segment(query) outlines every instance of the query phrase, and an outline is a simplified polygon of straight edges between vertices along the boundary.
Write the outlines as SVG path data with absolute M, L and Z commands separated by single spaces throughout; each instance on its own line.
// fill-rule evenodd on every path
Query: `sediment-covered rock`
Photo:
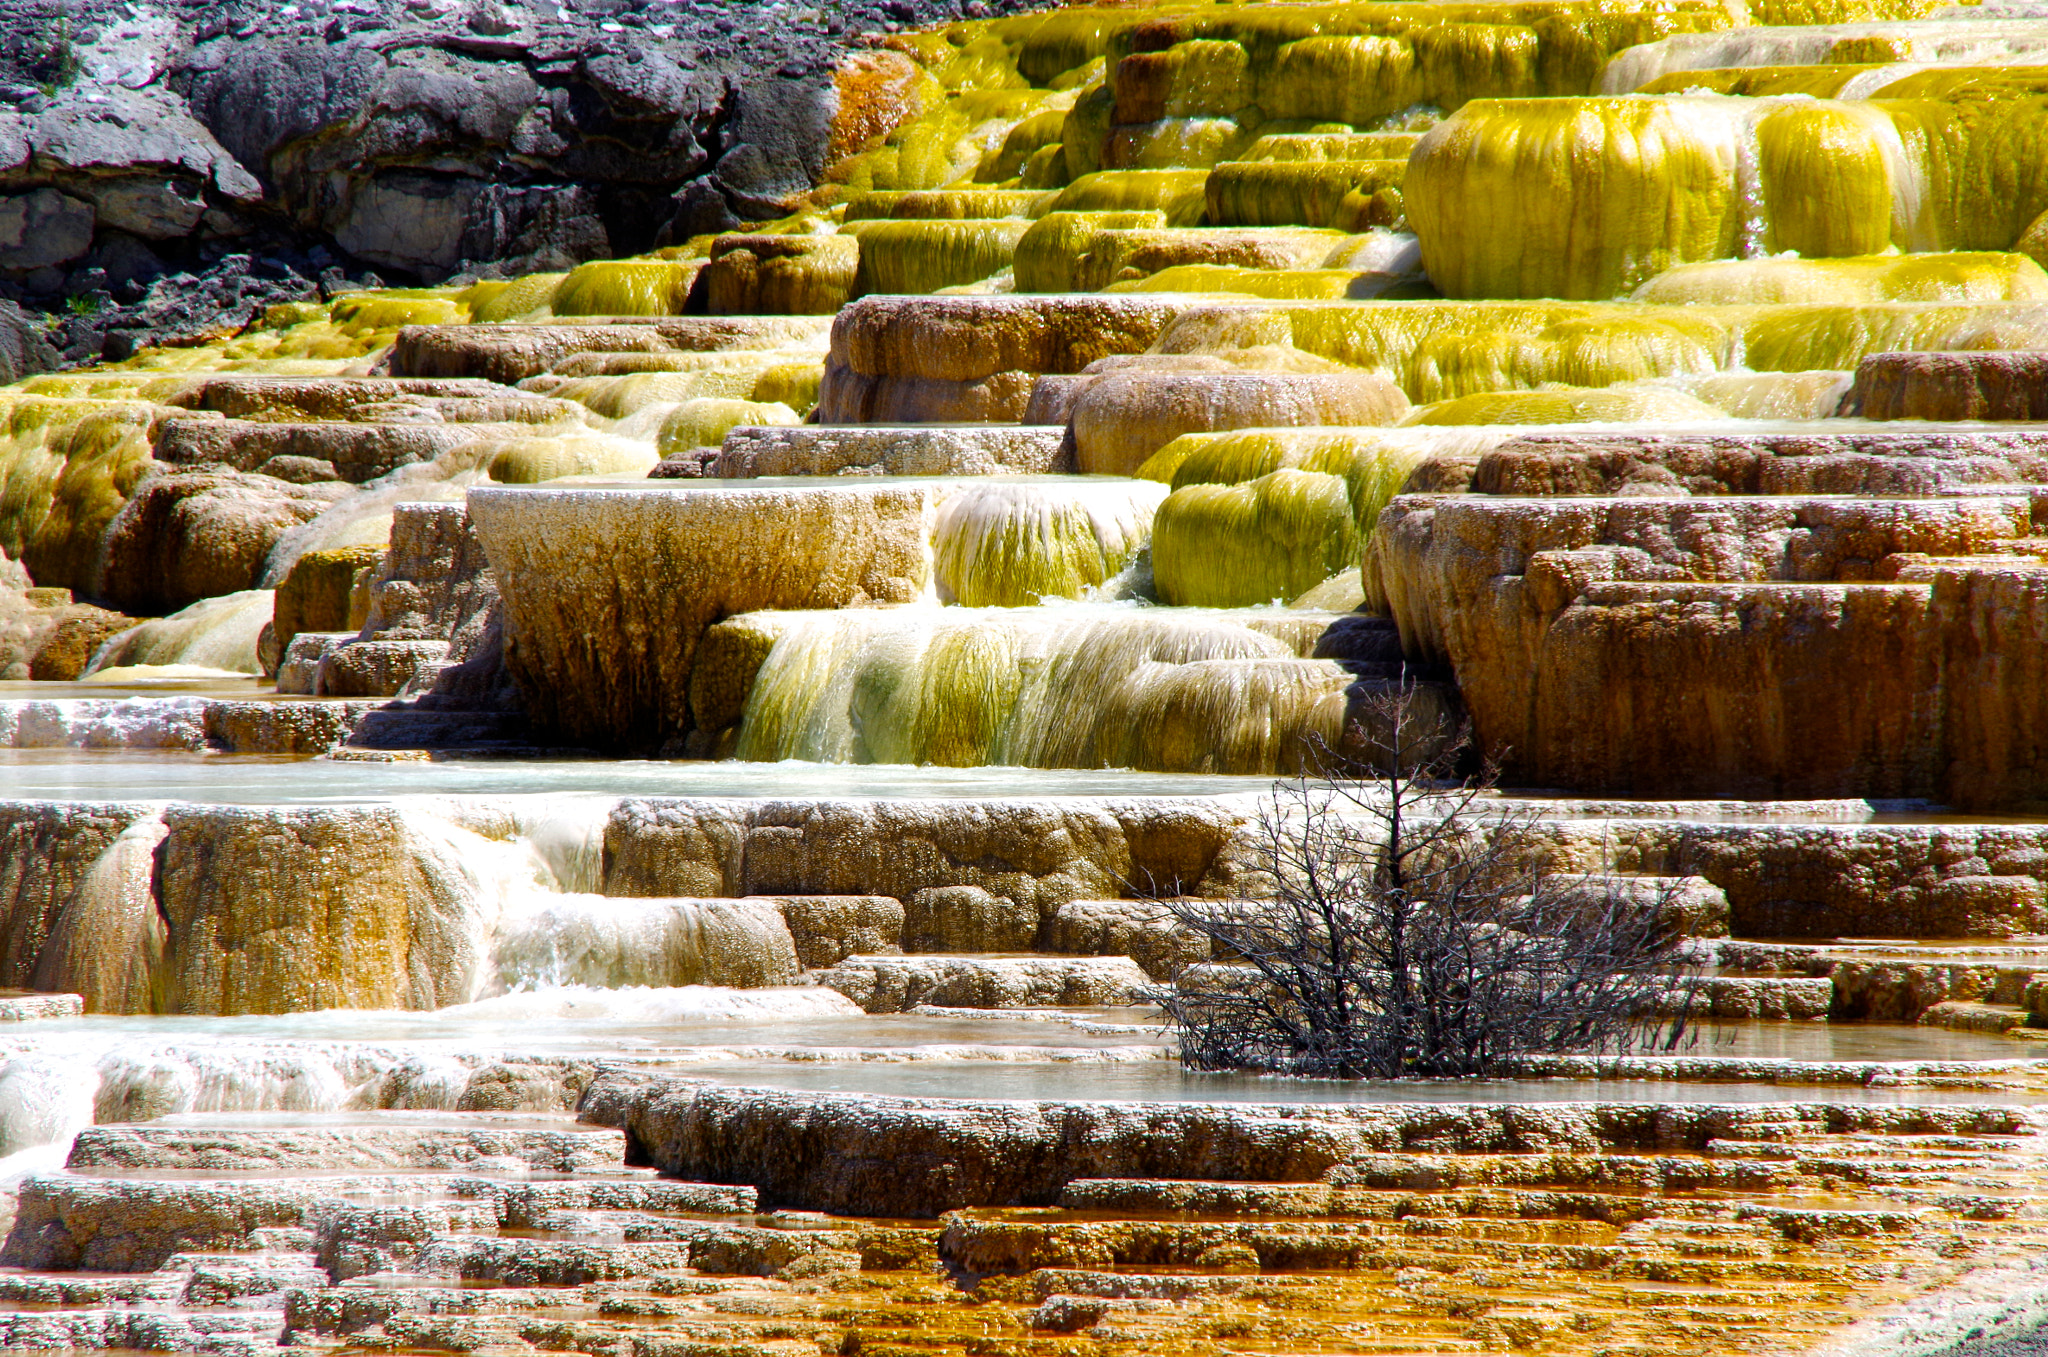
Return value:
M 724 350 L 823 347 L 831 322 L 828 317 L 636 317 L 618 323 L 538 324 L 485 323 L 466 326 L 411 326 L 400 331 L 390 353 L 393 373 L 419 377 L 474 377 L 512 385 L 550 370 L 565 358 L 582 353 L 627 353 L 702 352 Z
M 1699 1151 L 1709 1139 L 1768 1135 L 1771 1123 L 1883 1134 L 1941 1126 L 1995 1134 L 2027 1115 L 2014 1109 L 1782 1104 L 1754 1107 L 1601 1103 L 1497 1105 L 966 1102 L 733 1088 L 687 1080 L 630 1081 L 601 1077 L 584 1102 L 585 1119 L 622 1128 L 653 1164 L 676 1176 L 751 1183 L 766 1204 L 885 1216 L 926 1216 L 974 1205 L 1052 1205 L 1075 1179 L 1186 1179 L 1302 1183 L 1368 1172 L 1376 1157 L 1427 1146 L 1436 1154 L 1602 1153 L 1617 1150 Z
M 228 1130 L 142 1126 L 94 1126 L 78 1134 L 65 1165 L 74 1172 L 275 1173 L 314 1170 L 485 1170 L 514 1163 L 545 1172 L 567 1174 L 602 1169 L 618 1163 L 622 1146 L 617 1136 L 585 1129 L 555 1130 L 351 1126 Z
M 710 478 L 810 475 L 1001 475 L 1057 472 L 1073 470 L 1061 448 L 1063 430 L 1057 426 L 947 428 L 913 425 L 894 428 L 806 426 L 780 428 L 736 428 L 727 435 L 718 457 L 703 469 Z
M 1250 872 L 1249 847 L 1242 839 L 1246 807 L 1230 799 L 1148 800 L 780 802 L 762 804 L 632 798 L 618 804 L 606 826 L 604 892 L 615 895 L 881 895 L 905 902 L 929 887 L 971 885 L 1007 899 L 1033 904 L 1042 919 L 1070 900 L 1112 898 L 1127 882 L 1152 890 L 1226 894 Z
M 0 955 L 0 983 L 12 988 L 36 988 L 37 960 L 62 915 L 91 908 L 86 897 L 121 888 L 119 880 L 109 880 L 101 865 L 109 850 L 130 828 L 151 815 L 146 807 L 104 803 L 0 802 L 0 908 L 4 908 L 6 944 Z
M 156 460 L 178 467 L 222 466 L 233 470 L 274 475 L 289 466 L 298 477 L 323 467 L 331 473 L 325 479 L 361 484 L 413 463 L 433 461 L 464 445 L 506 434 L 505 426 L 489 424 L 322 423 L 286 423 L 247 419 L 174 419 L 165 422 L 152 450 Z
M 844 994 L 868 1013 L 900 1013 L 922 1006 L 993 1009 L 1047 1006 L 1102 1006 L 1134 1003 L 1149 984 L 1144 972 L 1124 957 L 950 956 L 906 955 L 902 956 L 850 956 L 835 966 L 814 973 L 815 982 Z
M 142 482 L 108 530 L 101 570 L 100 593 L 126 610 L 147 614 L 169 613 L 201 600 L 255 588 L 262 584 L 267 558 L 285 532 L 309 522 L 340 499 L 345 487 L 297 485 L 268 476 L 221 471 L 195 471 L 163 474 Z
M 1171 981 L 1186 966 L 1213 961 L 1213 946 L 1207 937 L 1175 919 L 1167 908 L 1155 902 L 1126 900 L 1077 900 L 1061 905 L 1047 928 L 1048 949 L 1069 954 L 1126 956 L 1137 962 L 1154 981 Z
M 854 954 L 884 954 L 900 951 L 904 934 L 905 906 L 892 897 L 873 895 L 837 896 L 780 896 L 773 900 L 789 930 L 799 962 L 806 968 L 829 967 Z
M 2033 532 L 2028 501 L 2011 496 L 1910 501 L 1656 498 L 1399 500 L 1382 518 L 1365 564 L 1401 626 L 1404 651 L 1451 662 L 1482 741 L 1513 748 L 1511 776 L 1540 785 L 1655 794 L 1923 796 L 1982 806 L 2039 795 L 2042 764 L 2032 736 L 2032 667 L 1991 660 L 2048 584 L 2033 559 L 2000 556 Z
M 1692 495 L 1889 494 L 1912 497 L 1969 492 L 1970 487 L 2017 484 L 2048 479 L 2048 437 L 2030 430 L 1996 428 L 1887 430 L 1814 427 L 1794 432 L 1530 433 L 1497 444 L 1477 457 L 1468 487 L 1476 493 L 1509 496 L 1612 496 L 1622 494 Z
M 975 885 L 927 887 L 904 902 L 903 949 L 915 953 L 974 952 L 1020 952 L 1032 950 L 1040 932 L 1040 913 L 1034 900 L 1019 902 L 993 894 Z
M 864 299 L 845 308 L 833 322 L 833 344 L 817 413 L 823 423 L 934 423 L 1018 420 L 1026 410 L 1034 377 L 1044 373 L 1076 373 L 1106 354 L 1142 352 L 1156 340 L 1174 304 L 1140 297 L 1072 296 L 1018 296 L 1010 297 L 881 297 Z
M 1867 355 L 1858 366 L 1855 383 L 1842 402 L 1842 414 L 1877 420 L 2040 420 L 2048 417 L 2048 355 L 2033 351 L 1951 353 L 1890 353 Z
M 1366 373 L 1270 373 L 1189 374 L 1139 371 L 1107 372 L 1075 400 L 1071 412 L 1077 470 L 1087 473 L 1125 475 L 1135 473 L 1153 453 L 1183 434 L 1235 428 L 1316 425 L 1358 426 L 1396 423 L 1409 411 L 1406 397 L 1382 376 Z
M 532 718 L 561 738 L 608 747 L 653 749 L 690 731 L 689 674 L 702 631 L 726 615 L 762 608 L 841 608 L 864 602 L 907 602 L 923 590 L 927 577 L 926 547 L 935 492 L 914 486 L 692 491 L 657 485 L 646 489 L 478 489 L 469 506 L 503 596 L 507 631 L 506 659 Z M 801 559 L 790 553 L 798 541 L 806 545 Z
M 471 998 L 479 979 L 485 900 L 458 857 L 390 807 L 284 810 L 173 806 L 165 812 L 166 833 L 153 886 L 163 917 L 162 960 L 154 969 L 156 1011 L 198 1013 L 274 1013 L 333 1007 L 430 1008 Z

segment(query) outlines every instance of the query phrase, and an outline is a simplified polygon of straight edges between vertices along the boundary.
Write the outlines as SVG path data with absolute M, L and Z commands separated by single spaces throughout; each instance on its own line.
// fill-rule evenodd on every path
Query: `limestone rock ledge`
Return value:
M 754 1185 L 763 1205 L 882 1217 L 930 1217 L 969 1206 L 1056 1205 L 1068 1183 L 1082 1179 L 1198 1179 L 1296 1183 L 1363 1178 L 1378 1157 L 1428 1148 L 1433 1154 L 1691 1152 L 1765 1122 L 1812 1122 L 1831 1131 L 2005 1133 L 2035 1124 L 2021 1108 L 1778 1104 L 1759 1106 L 1587 1103 L 1511 1105 L 985 1102 L 792 1092 L 609 1072 L 594 1080 L 581 1103 L 583 1120 L 625 1131 L 629 1157 L 679 1178 Z
M 926 590 L 931 572 L 926 550 L 940 489 L 913 485 L 690 489 L 685 482 L 655 482 L 636 487 L 476 488 L 468 505 L 504 599 L 506 663 L 536 724 L 557 738 L 605 749 L 653 752 L 690 731 L 689 679 L 699 640 L 707 628 L 728 615 L 763 609 L 828 609 L 912 601 Z
M 1383 596 L 1400 626 L 1404 651 L 1451 664 L 1481 741 L 1512 750 L 1508 777 L 1523 784 L 1636 795 L 1836 796 L 1926 798 L 1969 807 L 1999 806 L 2048 796 L 2044 672 L 2033 639 L 2048 603 L 2031 497 L 2012 492 L 1920 500 L 1631 496 L 1563 499 L 1398 497 L 1382 515 L 1364 556 L 1369 595 Z

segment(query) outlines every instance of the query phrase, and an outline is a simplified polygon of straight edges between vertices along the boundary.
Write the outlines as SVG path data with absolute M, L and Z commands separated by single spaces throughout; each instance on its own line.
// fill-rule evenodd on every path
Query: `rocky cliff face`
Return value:
M 777 213 L 822 173 L 842 103 L 834 74 L 847 51 L 881 32 L 1026 5 L 1020 0 L 834 0 L 821 4 L 675 4 L 652 0 L 248 0 L 223 5 L 206 0 L 14 0 L 0 32 L 0 297 L 54 315 L 45 346 L 0 341 L 0 368 L 48 364 L 48 348 L 73 361 L 125 354 L 145 338 L 242 324 L 261 306 L 369 271 L 428 282 L 489 265 L 523 273 L 627 253 Z M 865 129 L 873 110 L 844 110 Z

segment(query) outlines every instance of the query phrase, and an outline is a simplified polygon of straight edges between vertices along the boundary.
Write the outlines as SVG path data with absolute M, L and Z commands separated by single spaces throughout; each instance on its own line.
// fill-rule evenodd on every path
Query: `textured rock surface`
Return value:
M 94 889 L 94 870 L 116 839 L 148 814 L 145 807 L 101 804 L 84 807 L 48 803 L 0 802 L 0 904 L 7 922 L 5 951 L 0 953 L 0 986 L 30 988 L 35 978 L 37 958 L 61 913 L 80 907 L 79 894 Z
M 156 982 L 159 1011 L 202 1013 L 284 1012 L 329 1007 L 432 1008 L 472 996 L 484 933 L 476 916 L 484 903 L 455 858 L 422 836 L 391 808 L 276 810 L 172 806 L 154 886 L 163 911 L 162 959 Z
M 1408 399 L 1386 378 L 1369 373 L 1183 373 L 1129 371 L 1105 373 L 1074 401 L 1070 416 L 1075 444 L 1076 469 L 1085 473 L 1131 475 L 1155 452 L 1181 434 L 1234 428 L 1315 425 L 1375 425 L 1395 423 L 1408 412 Z
M 519 325 L 493 323 L 465 326 L 412 326 L 399 331 L 390 357 L 393 373 L 422 377 L 474 377 L 512 385 L 547 371 L 563 359 L 582 353 L 628 353 L 697 352 L 739 349 L 801 348 L 822 342 L 832 323 L 828 317 L 691 317 L 636 318 L 622 323 Z
M 516 1162 L 543 1172 L 567 1174 L 598 1169 L 616 1161 L 622 1148 L 617 1136 L 589 1130 L 541 1131 L 504 1128 L 447 1129 L 381 1128 L 372 1126 L 241 1131 L 143 1126 L 88 1127 L 74 1142 L 66 1166 L 75 1171 L 275 1172 L 293 1170 L 470 1170 Z
M 855 97 L 844 106 L 835 67 L 859 33 L 958 17 L 955 0 L 842 0 L 743 28 L 717 15 L 637 3 L 594 10 L 517 3 L 466 8 L 372 3 L 341 13 L 254 0 L 229 7 L 165 0 L 135 9 L 35 2 L 13 12 L 0 75 L 10 92 L 0 110 L 0 276 L 46 300 L 114 288 L 131 324 L 182 321 L 187 333 L 235 313 L 240 289 L 172 296 L 234 251 L 305 293 L 316 275 L 352 264 L 436 279 L 466 262 L 547 270 L 778 214 L 784 201 L 814 184 L 850 126 L 883 115 L 854 145 L 893 126 L 884 105 Z M 136 305 L 154 282 L 156 310 Z M 978 2 L 977 12 L 1023 7 Z
M 998 1009 L 1025 1007 L 1122 1005 L 1134 1002 L 1149 983 L 1143 970 L 1124 957 L 987 957 L 906 955 L 902 956 L 853 956 L 814 975 L 815 982 L 841 992 L 868 1013 L 901 1013 L 923 1006 Z
M 1558 820 L 1542 828 L 1553 870 L 1699 877 L 1726 897 L 1728 930 L 1735 937 L 2011 937 L 2048 927 L 2048 833 L 2033 825 L 1740 824 L 1619 818 L 1582 823 Z
M 1010 900 L 1031 902 L 1043 918 L 1071 900 L 1111 897 L 1131 883 L 1143 888 L 1225 896 L 1253 876 L 1245 834 L 1249 805 L 1236 799 L 910 801 L 758 803 L 631 798 L 616 806 L 605 829 L 604 892 L 620 896 L 872 894 L 907 900 L 930 887 L 973 885 Z
M 104 552 L 100 593 L 126 610 L 147 614 L 170 613 L 199 600 L 255 588 L 261 585 L 268 556 L 284 532 L 307 523 L 339 499 L 344 487 L 296 485 L 268 476 L 219 471 L 190 471 L 160 475 L 142 482 L 108 530 Z
M 504 598 L 507 666 L 519 684 L 529 715 L 559 738 L 611 748 L 653 749 L 690 731 L 689 676 L 699 638 L 707 627 L 728 615 L 765 608 L 840 608 L 867 602 L 907 602 L 923 591 L 929 574 L 925 548 L 936 492 L 917 486 L 692 491 L 661 482 L 647 489 L 478 489 L 469 506 Z
M 1049 925 L 1046 943 L 1051 950 L 1080 955 L 1122 955 L 1134 959 L 1154 981 L 1171 981 L 1185 966 L 1213 961 L 1213 947 L 1207 938 L 1176 920 L 1160 905 L 1140 900 L 1076 900 L 1060 906 Z
M 1169 303 L 1135 297 L 1055 296 L 994 298 L 868 297 L 845 308 L 833 322 L 832 356 L 820 395 L 819 420 L 826 423 L 934 423 L 1021 420 L 1036 376 L 1047 373 L 1076 373 L 1105 355 L 1141 352 L 1153 344 L 1175 308 Z
M 1864 358 L 1857 368 L 1855 383 L 1842 402 L 1842 414 L 1877 420 L 2040 420 L 2048 417 L 2048 354 L 2021 352 L 1932 353 L 1918 352 L 1874 354 Z
M 2007 485 L 2048 480 L 2048 435 L 2021 428 L 1918 429 L 1908 432 L 1865 427 L 1836 430 L 1816 425 L 1793 433 L 1651 433 L 1531 433 L 1483 452 L 1474 462 L 1468 488 L 1482 494 L 1516 496 L 1891 494 L 1913 497 L 1970 492 L 1973 486 Z M 1432 489 L 1467 488 L 1440 484 Z
M 852 954 L 884 954 L 901 950 L 905 913 L 904 904 L 890 897 L 869 895 L 845 896 L 784 896 L 775 900 L 793 940 L 797 959 L 806 968 L 830 967 Z
M 1038 939 L 1041 920 L 1035 902 L 1027 900 L 1021 903 L 993 894 L 977 886 L 933 886 L 917 892 L 904 903 L 903 949 L 914 953 L 1030 951 Z
M 1655 794 L 1921 796 L 1980 806 L 2032 798 L 2048 787 L 2032 714 L 2039 691 L 2022 637 L 2048 593 L 2048 579 L 2032 556 L 2003 556 L 2034 531 L 2027 497 L 1920 500 L 1681 499 L 1396 499 L 1367 549 L 1368 594 L 1384 591 L 1409 654 L 1449 661 L 1482 741 L 1512 748 L 1510 777 L 1536 785 Z
M 1057 427 L 934 428 L 911 425 L 898 428 L 825 427 L 739 428 L 728 434 L 719 457 L 705 468 L 705 475 L 719 477 L 814 475 L 1002 475 L 1068 471 L 1060 450 L 1064 431 Z
M 1695 1151 L 1751 1122 L 1803 1120 L 1810 1110 L 1795 1103 L 1759 1108 L 1581 1103 L 1518 1106 L 1320 1105 L 962 1102 L 729 1088 L 686 1080 L 631 1081 L 601 1078 L 585 1100 L 585 1118 L 622 1128 L 657 1167 L 676 1176 L 745 1181 L 757 1187 L 764 1203 L 885 1216 L 927 1216 L 970 1205 L 1054 1204 L 1069 1181 L 1088 1178 L 1199 1178 L 1277 1182 L 1317 1181 L 1341 1166 L 1426 1144 L 1437 1154 L 1597 1153 L 1610 1150 Z M 1809 1109 L 1832 1126 L 1877 1132 L 1925 1125 L 1930 1110 L 1867 1106 Z M 2008 1108 L 1954 1109 L 1939 1112 L 1950 1126 L 2006 1127 L 2025 1114 Z
M 260 472 L 284 458 L 301 458 L 333 468 L 333 478 L 353 483 L 368 482 L 401 466 L 432 460 L 468 443 L 504 434 L 502 427 L 486 424 L 464 425 L 297 423 L 235 419 L 167 421 L 153 446 L 154 459 L 176 466 L 220 465 L 239 471 Z

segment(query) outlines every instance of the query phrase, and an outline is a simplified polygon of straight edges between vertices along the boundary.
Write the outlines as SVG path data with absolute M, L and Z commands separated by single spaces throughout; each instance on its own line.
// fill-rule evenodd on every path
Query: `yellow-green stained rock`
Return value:
M 1400 189 L 1407 169 L 1407 160 L 1372 160 L 1241 161 L 1217 165 L 1206 182 L 1207 216 L 1214 224 L 1259 226 L 1304 225 L 1348 231 L 1362 230 L 1367 224 L 1364 218 L 1371 196 L 1385 189 Z
M 1637 289 L 1631 300 L 1672 305 L 1721 305 L 1832 302 L 1849 304 L 1888 302 L 2048 301 L 2048 271 L 2022 253 L 1881 255 L 1876 257 L 1813 259 L 1771 258 L 1683 265 L 1658 276 Z
M 1672 94 L 1706 93 L 1751 97 L 1803 95 L 1818 99 L 1832 99 L 1842 95 L 1846 86 L 1867 87 L 1875 82 L 1870 77 L 1888 72 L 1902 74 L 1896 67 L 1869 65 L 1805 65 L 1685 70 L 1662 75 L 1634 91 L 1643 94 Z
M 658 316 L 683 314 L 696 273 L 704 266 L 704 260 L 641 260 L 595 261 L 581 265 L 562 278 L 553 291 L 549 306 L 557 317 L 619 315 Z
M 1262 136 L 1250 145 L 1241 160 L 1280 162 L 1405 160 L 1422 136 L 1419 132 L 1393 132 L 1389 133 L 1295 133 Z
M 643 442 L 592 434 L 506 440 L 485 463 L 488 477 L 494 483 L 513 485 L 533 484 L 571 476 L 643 476 L 658 459 L 658 452 Z
M 1195 484 L 1174 491 L 1160 507 L 1153 526 L 1152 560 L 1155 583 L 1162 602 L 1176 606 L 1249 606 L 1294 599 L 1351 564 L 1362 542 L 1344 479 L 1321 473 L 1286 468 L 1240 485 Z
M 1277 270 L 1231 265 L 1191 264 L 1171 267 L 1142 278 L 1114 283 L 1104 290 L 1116 292 L 1202 292 L 1237 293 L 1276 300 L 1335 300 L 1350 296 L 1361 274 L 1349 269 L 1311 269 Z
M 1590 422 L 1621 423 L 1713 422 L 1726 417 L 1723 411 L 1679 390 L 1635 389 L 1559 389 L 1481 393 L 1464 396 L 1424 407 L 1406 421 L 1412 425 L 1561 424 Z
M 1112 767 L 1199 772 L 1268 773 L 1298 767 L 1307 735 L 1333 741 L 1341 734 L 1348 673 L 1332 662 L 1308 660 L 1273 634 L 1268 615 L 1085 607 L 869 609 L 761 615 L 780 635 L 754 679 L 735 752 L 739 758 L 1084 768 Z
M 1880 112 L 1856 105 L 1815 103 L 1774 108 L 1758 121 L 1756 129 L 1759 174 L 1766 212 L 1767 249 L 1817 257 L 1860 256 L 1882 252 L 1893 240 L 1893 174 L 1883 145 L 1891 124 Z
M 273 601 L 273 632 L 277 649 L 281 654 L 298 632 L 340 632 L 359 628 L 360 619 L 351 627 L 351 598 L 358 573 L 374 566 L 383 558 L 383 549 L 373 546 L 354 546 L 307 552 L 300 556 L 280 583 Z
M 1080 176 L 1061 191 L 1051 210 L 1061 212 L 1122 212 L 1151 210 L 1165 213 L 1166 225 L 1185 226 L 1199 224 L 1205 211 L 1205 187 L 1209 172 L 1197 169 L 1157 169 L 1149 170 L 1108 170 Z
M 1280 50 L 1262 91 L 1266 110 L 1274 118 L 1366 125 L 1416 101 L 1415 54 L 1412 44 L 1401 37 L 1374 35 L 1307 37 Z
M 1250 53 L 1235 41 L 1200 39 L 1179 43 L 1163 51 L 1139 53 L 1124 57 L 1116 63 L 1112 82 L 1116 123 L 1147 123 L 1162 119 L 1199 117 L 1232 118 L 1256 102 L 1255 74 Z
M 1099 232 L 1128 229 L 1158 229 L 1167 226 L 1165 213 L 1154 210 L 1126 212 L 1050 212 L 1036 221 L 1018 240 L 1014 253 L 1014 276 L 1016 291 L 1031 293 L 1079 291 L 1077 261 L 1088 252 L 1090 242 Z
M 956 220 L 1013 217 L 1034 218 L 1049 206 L 1056 193 L 1049 191 L 983 188 L 978 187 L 863 193 L 847 203 L 845 218 L 848 222 L 885 219 L 908 220 Z
M 843 235 L 730 235 L 717 238 L 701 276 L 706 308 L 713 315 L 802 314 L 832 314 L 855 296 L 860 255 L 858 240 Z
M 941 505 L 934 528 L 934 575 L 941 601 L 969 606 L 1029 606 L 1050 598 L 1077 598 L 1105 584 L 1126 567 L 1149 540 L 1152 516 L 1168 491 L 1153 481 L 1085 481 L 1049 478 L 1042 481 L 971 486 L 954 493 Z
M 561 273 L 528 274 L 496 285 L 480 283 L 477 288 L 490 290 L 479 293 L 470 305 L 471 321 L 477 323 L 498 323 L 533 318 L 537 315 L 549 314 L 553 295 L 567 274 Z
M 1137 473 L 1139 477 L 1164 481 L 1175 489 L 1207 484 L 1234 485 L 1254 481 L 1281 469 L 1294 469 L 1336 476 L 1344 481 L 1353 517 L 1362 535 L 1369 533 L 1383 506 L 1408 485 L 1411 476 L 1447 441 L 1443 435 L 1395 430 L 1306 428 L 1282 430 L 1261 429 L 1184 435 L 1156 452 Z
M 1088 235 L 1070 263 L 1069 276 L 1076 290 L 1096 291 L 1116 283 L 1138 281 L 1166 269 L 1184 265 L 1233 265 L 1258 270 L 1315 268 L 1348 239 L 1340 232 L 1283 227 L 1261 228 L 1103 229 Z
M 21 561 L 39 584 L 97 594 L 99 584 L 101 541 L 107 529 L 151 465 L 151 427 L 167 410 L 144 402 L 11 394 L 0 397 L 0 524 L 0 552 Z
M 1744 112 L 1703 99 L 1477 100 L 1424 136 L 1409 160 L 1403 191 L 1409 221 L 1422 242 L 1424 265 L 1432 281 L 1448 297 L 1617 297 L 1676 264 L 1734 256 L 1743 208 L 1733 179 Z
M 328 308 L 332 321 L 343 333 L 361 337 L 391 332 L 407 325 L 437 325 L 458 323 L 465 319 L 465 308 L 452 296 L 411 294 L 398 290 L 349 294 L 335 299 Z
M 1012 266 L 1017 246 L 1031 224 L 1019 218 L 962 220 L 895 220 L 854 222 L 846 228 L 860 243 L 857 293 L 926 293 L 983 280 Z
M 679 404 L 663 420 L 657 438 L 657 449 L 662 456 L 671 456 L 697 448 L 719 446 L 732 428 L 744 426 L 790 426 L 803 422 L 796 411 L 787 405 L 730 399 L 696 398 Z
M 729 363 L 691 364 L 690 370 L 637 372 L 625 374 L 574 378 L 554 388 L 555 398 L 574 401 L 607 420 L 628 420 L 644 411 L 664 413 L 666 407 L 696 399 L 749 399 L 771 363 L 765 355 L 740 355 Z

